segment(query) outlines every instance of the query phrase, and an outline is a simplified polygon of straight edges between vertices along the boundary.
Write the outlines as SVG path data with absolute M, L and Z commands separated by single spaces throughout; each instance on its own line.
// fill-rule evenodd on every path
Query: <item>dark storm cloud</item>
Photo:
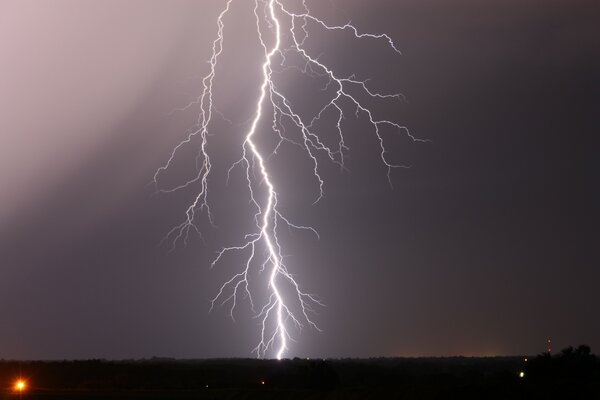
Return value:
M 404 146 L 395 156 L 409 161 L 413 168 L 393 173 L 394 190 L 389 189 L 372 134 L 358 124 L 347 132 L 352 151 L 346 174 L 327 169 L 326 198 L 312 207 L 314 180 L 301 174 L 302 155 L 290 150 L 279 165 L 281 185 L 287 189 L 283 205 L 293 218 L 319 228 L 321 241 L 299 234 L 288 248 L 300 281 L 327 304 L 318 317 L 323 333 L 304 331 L 289 355 L 338 356 L 536 353 L 542 351 L 545 339 L 552 336 L 557 346 L 584 342 L 599 348 L 600 322 L 590 314 L 600 298 L 595 286 L 600 278 L 593 248 L 597 244 L 598 164 L 592 154 L 592 134 L 598 131 L 600 69 L 598 7 L 593 1 L 486 1 L 339 1 L 320 5 L 322 14 L 334 22 L 350 19 L 365 30 L 387 32 L 399 43 L 404 55 L 398 58 L 378 47 L 379 63 L 365 56 L 357 60 L 344 36 L 314 42 L 315 49 L 335 45 L 323 57 L 343 70 L 352 60 L 361 74 L 372 72 L 374 86 L 404 92 L 409 103 L 383 112 L 399 118 L 416 136 L 433 140 L 429 145 Z M 239 196 L 223 185 L 223 171 L 215 173 L 215 202 L 220 228 L 206 232 L 206 246 L 197 238 L 192 245 L 169 254 L 156 244 L 180 218 L 191 193 L 152 197 L 147 184 L 172 147 L 194 121 L 190 113 L 164 118 L 165 113 L 196 95 L 209 49 L 218 2 L 141 2 L 125 9 L 117 2 L 63 2 L 47 17 L 32 20 L 42 7 L 39 3 L 8 2 L 0 4 L 0 48 L 9 61 L 0 66 L 2 149 L 0 236 L 0 358 L 139 357 L 157 355 L 184 357 L 247 356 L 256 339 L 256 321 L 244 318 L 243 306 L 235 325 L 221 308 L 207 314 L 208 302 L 227 272 L 207 269 L 215 248 L 232 239 Z M 257 94 L 252 78 L 259 72 L 245 9 L 241 6 L 231 18 L 232 30 L 225 43 L 244 53 L 225 53 L 219 108 L 240 124 L 252 114 L 246 102 Z M 214 137 L 219 168 L 235 159 L 236 127 L 218 120 Z M 43 34 L 46 46 L 34 45 Z M 43 74 L 52 68 L 59 79 Z M 233 85 L 223 78 L 238 78 Z M 293 185 L 283 179 L 293 175 Z

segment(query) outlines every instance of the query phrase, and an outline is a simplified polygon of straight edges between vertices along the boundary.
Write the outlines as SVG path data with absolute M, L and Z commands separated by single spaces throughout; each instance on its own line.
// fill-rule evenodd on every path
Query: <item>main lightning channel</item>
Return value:
M 252 140 L 258 124 L 262 117 L 262 110 L 266 95 L 266 88 L 270 81 L 271 69 L 271 58 L 279 49 L 281 41 L 280 36 L 280 24 L 275 14 L 274 7 L 274 0 L 270 0 L 269 5 L 270 17 L 275 25 L 275 44 L 271 50 L 266 56 L 266 59 L 262 67 L 263 81 L 260 91 L 260 96 L 257 103 L 257 111 L 245 141 L 249 146 L 254 156 L 258 161 L 261 174 L 268 189 L 268 196 L 266 208 L 263 215 L 263 222 L 261 228 L 261 234 L 264 239 L 268 249 L 270 259 L 273 265 L 270 276 L 269 284 L 276 299 L 275 303 L 277 318 L 277 328 L 276 333 L 279 333 L 280 343 L 276 356 L 277 359 L 281 359 L 287 347 L 287 342 L 285 325 L 283 319 L 283 312 L 284 302 L 276 283 L 280 269 L 281 261 L 274 247 L 272 239 L 268 230 L 269 226 L 269 221 L 273 211 L 276 200 L 276 196 L 273 184 L 270 180 L 263 157 Z

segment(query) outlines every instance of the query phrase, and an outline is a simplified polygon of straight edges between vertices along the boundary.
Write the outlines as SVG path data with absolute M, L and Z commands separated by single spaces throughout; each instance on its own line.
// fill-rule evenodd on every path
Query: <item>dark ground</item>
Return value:
M 585 345 L 575 349 L 569 348 L 552 357 L 545 354 L 525 360 L 526 356 L 514 357 L 467 358 L 392 358 L 319 360 L 297 359 L 283 361 L 238 359 L 208 360 L 188 360 L 156 359 L 132 361 L 110 361 L 100 360 L 78 361 L 0 361 L 1 399 L 15 399 L 21 395 L 13 391 L 14 381 L 21 376 L 28 381 L 28 390 L 20 396 L 25 399 L 286 399 L 379 399 L 387 398 L 410 399 L 520 399 L 543 398 L 600 398 L 600 363 Z M 523 378 L 519 377 L 521 370 L 526 374 Z

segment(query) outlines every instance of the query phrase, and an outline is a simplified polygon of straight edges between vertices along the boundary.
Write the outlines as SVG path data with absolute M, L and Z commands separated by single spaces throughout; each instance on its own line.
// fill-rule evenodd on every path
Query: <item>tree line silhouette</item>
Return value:
M 569 347 L 554 355 L 543 353 L 525 362 L 525 357 L 488 357 L 332 359 L 255 360 L 251 359 L 179 360 L 159 358 L 123 361 L 92 360 L 82 361 L 0 361 L 0 399 L 14 399 L 16 395 L 12 389 L 15 379 L 22 377 L 28 380 L 29 388 L 22 398 L 31 399 L 171 399 L 309 399 L 413 398 L 424 399 L 450 398 L 473 399 L 518 399 L 555 398 L 560 395 L 565 398 L 600 398 L 600 361 L 591 351 L 590 346 L 582 345 L 575 348 Z

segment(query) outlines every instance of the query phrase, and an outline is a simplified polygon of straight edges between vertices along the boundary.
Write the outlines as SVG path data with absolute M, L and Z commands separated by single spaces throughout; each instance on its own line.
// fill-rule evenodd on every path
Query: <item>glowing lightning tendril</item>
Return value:
M 350 23 L 343 25 L 330 25 L 311 14 L 305 0 L 299 0 L 304 11 L 297 13 L 290 11 L 281 0 L 255 0 L 254 9 L 257 33 L 265 54 L 262 66 L 262 81 L 253 119 L 242 146 L 241 157 L 228 171 L 228 177 L 234 168 L 243 166 L 251 204 L 257 209 L 254 215 L 257 231 L 246 235 L 242 245 L 226 247 L 219 251 L 211 266 L 215 266 L 225 254 L 232 252 L 249 252 L 244 268 L 223 284 L 211 303 L 211 310 L 217 301 L 224 303 L 231 302 L 230 314 L 232 318 L 240 290 L 248 297 L 251 307 L 255 310 L 248 277 L 255 260 L 258 246 L 265 245 L 267 254 L 260 264 L 261 273 L 269 265 L 268 284 L 270 295 L 256 316 L 261 320 L 260 340 L 254 351 L 258 357 L 264 357 L 269 349 L 273 347 L 277 359 L 281 359 L 288 348 L 288 342 L 291 338 L 288 322 L 299 328 L 305 323 L 319 330 L 311 318 L 314 305 L 323 305 L 316 297 L 303 291 L 284 263 L 277 234 L 278 222 L 292 228 L 311 231 L 318 236 L 314 228 L 292 224 L 277 208 L 277 192 L 268 172 L 267 159 L 253 140 L 267 102 L 272 112 L 272 130 L 280 140 L 271 155 L 275 154 L 285 142 L 303 148 L 313 165 L 313 173 L 319 185 L 319 193 L 315 203 L 324 195 L 324 181 L 319 172 L 317 154 L 321 153 L 333 162 L 344 168 L 344 153 L 347 149 L 341 124 L 344 114 L 344 100 L 352 104 L 356 114 L 364 114 L 372 126 L 380 147 L 380 157 L 387 170 L 388 181 L 392 169 L 406 166 L 391 163 L 386 157 L 386 150 L 380 130 L 384 125 L 402 131 L 413 141 L 421 141 L 410 134 L 406 128 L 392 121 L 377 119 L 370 108 L 359 101 L 348 89 L 359 90 L 371 99 L 401 99 L 401 94 L 382 94 L 369 89 L 365 80 L 359 80 L 352 76 L 340 77 L 328 66 L 303 47 L 309 35 L 309 23 L 328 31 L 336 30 L 348 31 L 357 39 L 363 38 L 384 40 L 394 52 L 400 53 L 389 35 L 361 33 Z M 166 234 L 165 240 L 171 240 L 174 248 L 180 240 L 186 245 L 190 230 L 201 233 L 196 224 L 197 212 L 204 212 L 212 225 L 213 217 L 208 201 L 208 180 L 212 166 L 207 148 L 208 130 L 215 110 L 213 104 L 213 85 L 218 59 L 223 50 L 224 18 L 229 11 L 233 0 L 227 0 L 225 7 L 217 17 L 217 38 L 213 41 L 209 72 L 202 80 L 203 90 L 200 96 L 181 111 L 196 105 L 200 110 L 196 129 L 174 148 L 167 162 L 155 172 L 154 181 L 158 192 L 169 193 L 199 183 L 200 190 L 186 211 L 186 219 Z M 326 88 L 335 87 L 335 93 L 327 104 L 309 121 L 302 118 L 285 95 L 276 86 L 273 77 L 273 59 L 278 55 L 284 68 L 289 53 L 295 53 L 306 62 L 303 68 L 288 66 L 311 76 L 325 77 L 328 81 Z M 159 176 L 172 165 L 178 151 L 198 137 L 200 141 L 198 154 L 196 158 L 197 174 L 193 179 L 170 189 L 159 189 Z M 329 109 L 337 114 L 335 129 L 338 140 L 336 148 L 327 146 L 315 132 L 314 126 Z M 284 134 L 283 119 L 290 121 L 300 132 L 300 141 L 292 140 Z M 282 49 L 282 18 L 289 24 L 290 47 Z M 274 44 L 270 49 L 264 41 L 262 21 L 274 35 Z M 254 193 L 262 182 L 267 188 L 266 201 L 258 201 Z M 280 287 L 285 281 L 290 287 L 294 298 L 286 298 Z M 290 301 L 295 303 L 301 315 L 301 320 L 292 310 Z M 252 176 L 257 166 L 261 178 Z

